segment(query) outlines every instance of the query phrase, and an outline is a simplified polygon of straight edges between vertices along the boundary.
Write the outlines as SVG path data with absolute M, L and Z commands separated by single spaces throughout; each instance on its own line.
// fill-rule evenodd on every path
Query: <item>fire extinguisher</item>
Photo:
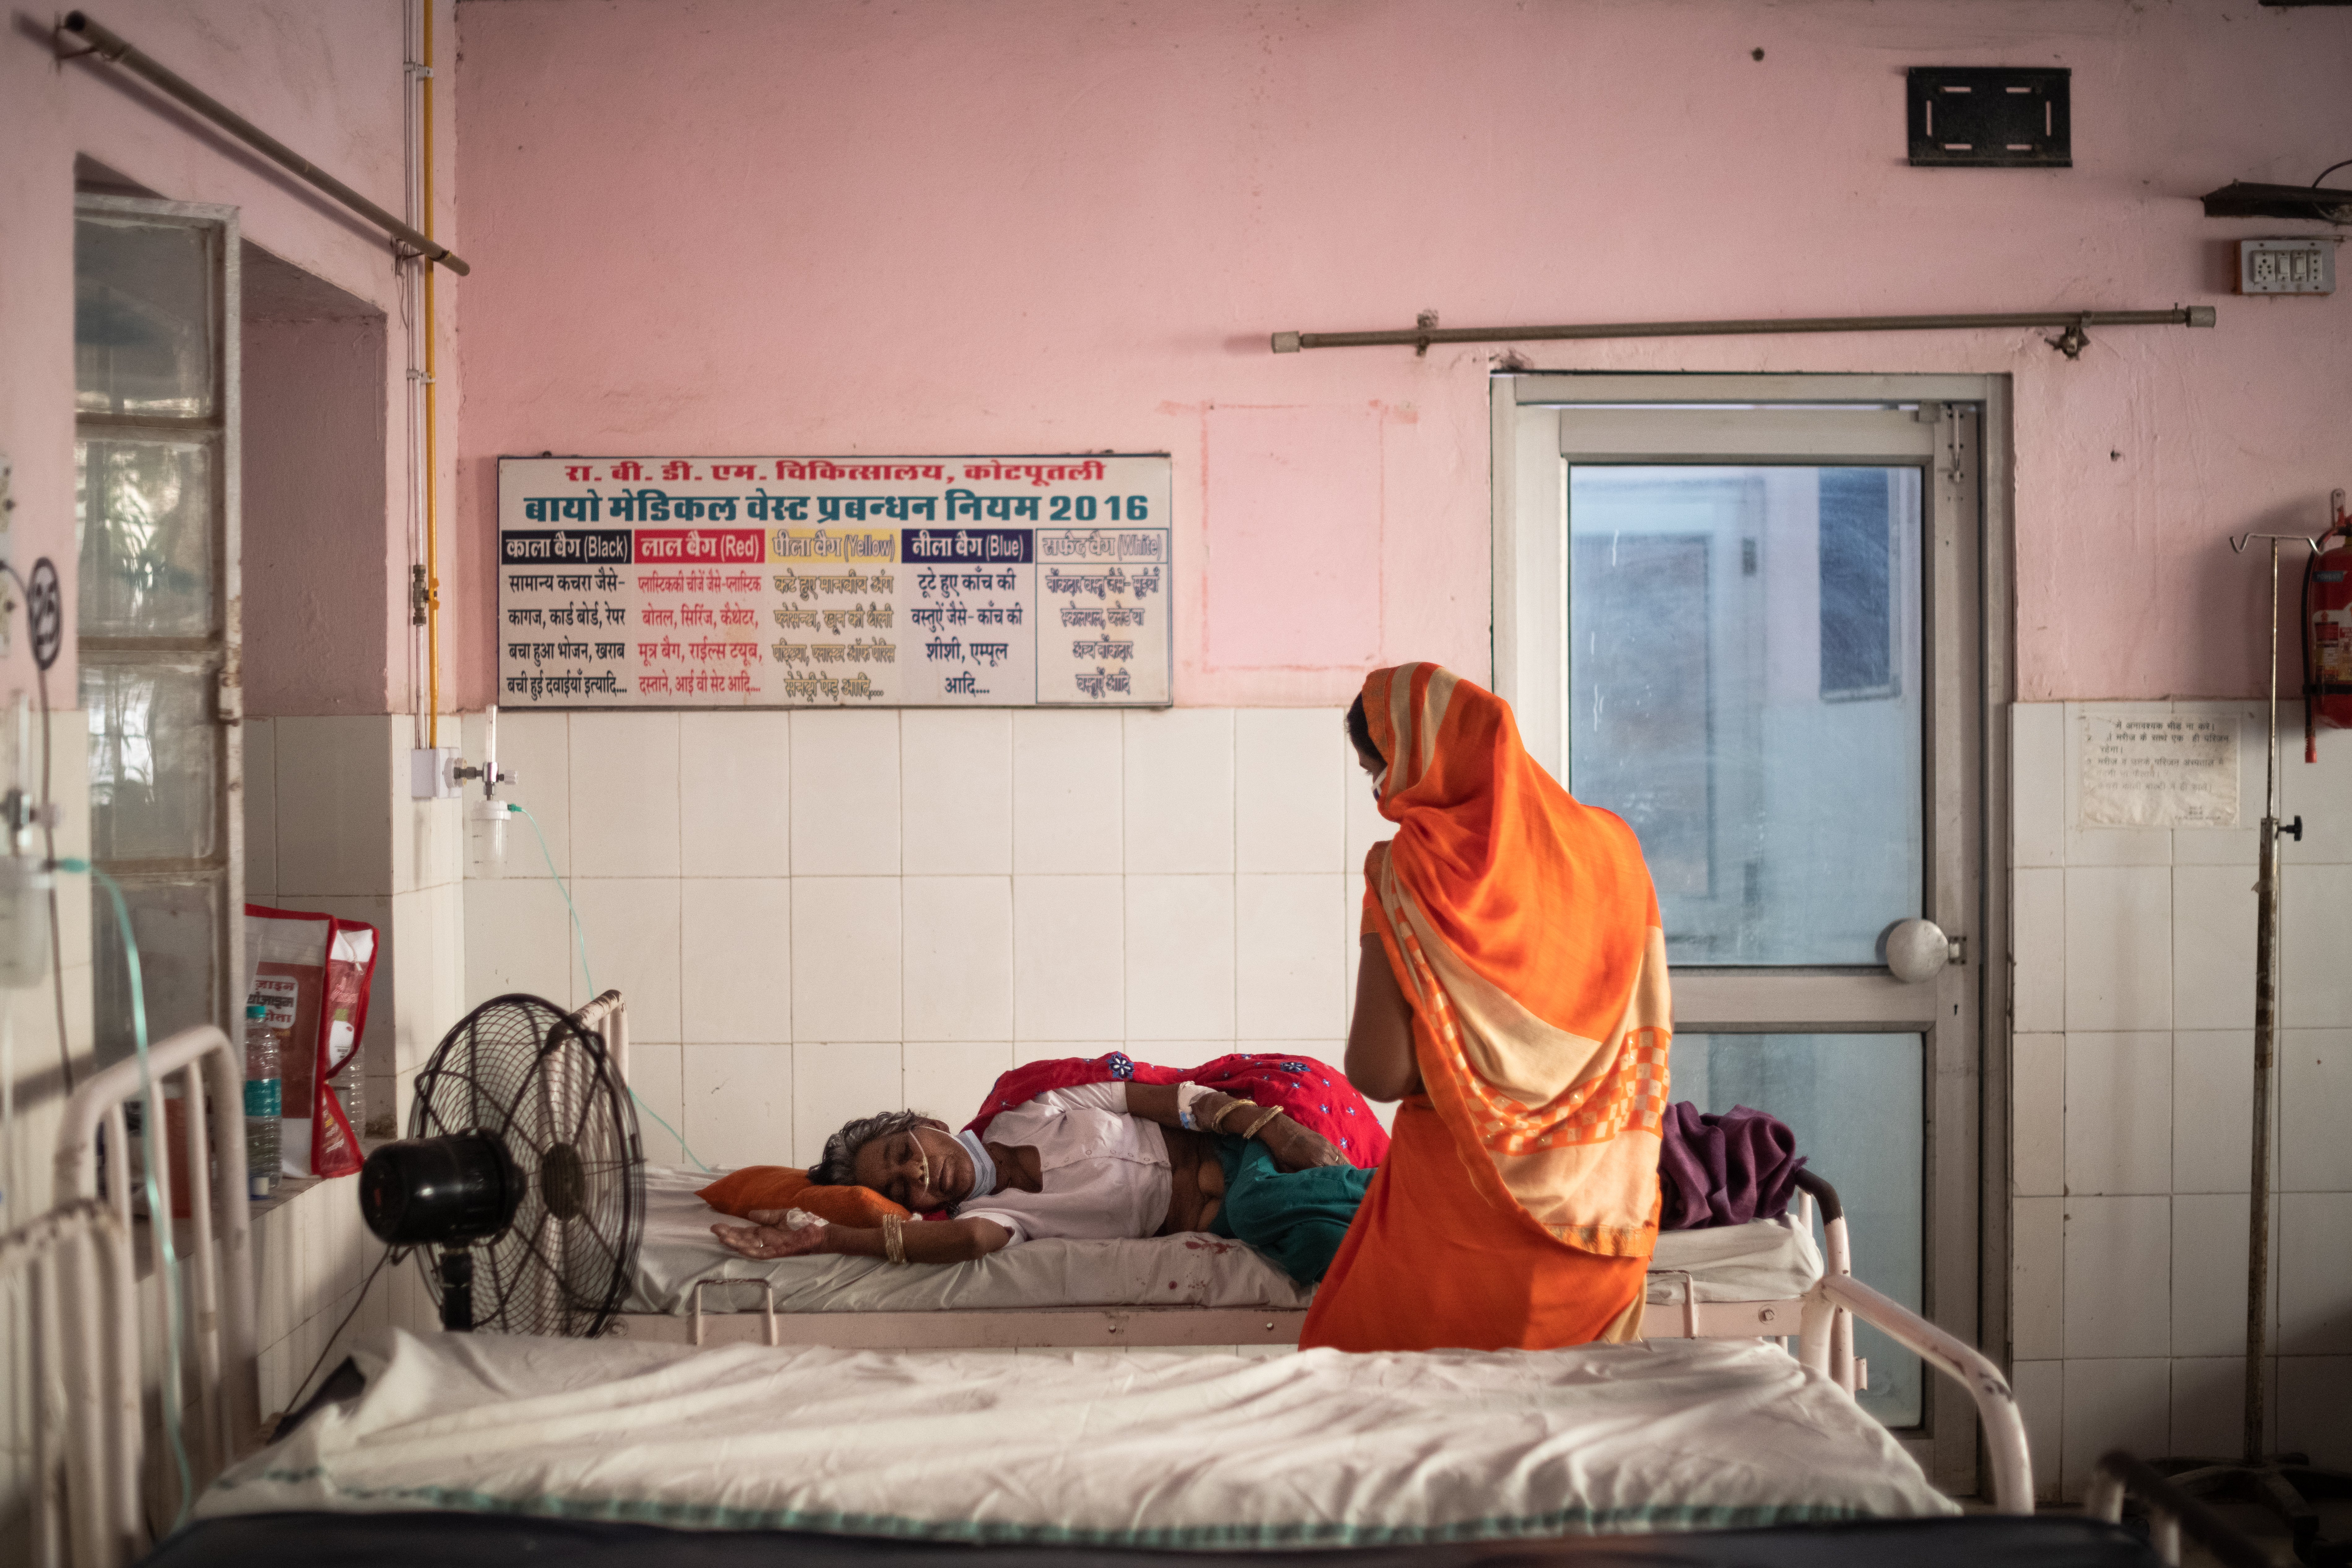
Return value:
M 2304 582 L 2302 609 L 2306 720 L 2306 762 L 2315 762 L 2315 727 L 2352 728 L 2352 518 L 2344 510 L 2345 492 L 2337 489 L 2331 497 L 2332 522 L 2307 561 Z

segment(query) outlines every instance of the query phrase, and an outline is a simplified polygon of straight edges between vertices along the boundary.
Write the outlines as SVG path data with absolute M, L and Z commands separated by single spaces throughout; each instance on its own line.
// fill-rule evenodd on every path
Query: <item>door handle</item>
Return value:
M 1884 931 L 1879 943 L 1884 960 L 1897 981 L 1913 985 L 1933 979 L 1948 963 L 1964 962 L 1964 938 L 1951 938 L 1935 922 L 1922 917 L 1895 921 Z

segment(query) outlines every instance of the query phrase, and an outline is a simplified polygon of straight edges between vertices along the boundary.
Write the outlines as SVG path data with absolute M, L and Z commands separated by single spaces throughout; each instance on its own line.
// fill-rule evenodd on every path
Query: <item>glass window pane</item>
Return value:
M 1881 932 L 1923 910 L 1920 484 L 1916 468 L 1578 465 L 1569 467 L 1571 789 L 1580 799 L 1619 812 L 1640 834 L 1659 893 L 1670 959 L 1678 964 L 1874 964 Z
M 1790 1127 L 1810 1168 L 1835 1187 L 1845 1210 L 1856 1278 L 1915 1310 L 1921 1307 L 1924 1209 L 1924 1038 L 1918 1034 L 1695 1034 L 1678 1035 L 1672 1042 L 1669 1070 L 1674 1096 L 1717 1115 L 1742 1105 L 1771 1114 Z M 1921 1418 L 1921 1362 L 1874 1329 L 1857 1323 L 1856 1353 L 1868 1358 L 1870 1388 L 1859 1395 L 1864 1407 L 1890 1426 L 1916 1426 Z
M 215 360 L 220 338 L 215 281 L 219 235 L 211 226 L 85 216 L 75 225 L 77 408 L 81 411 L 178 417 L 207 417 L 215 412 Z
M 82 637 L 206 637 L 218 627 L 213 573 L 213 449 L 209 442 L 89 439 L 77 444 L 76 521 L 79 559 L 79 631 Z
M 152 1045 L 186 1027 L 219 1021 L 215 949 L 226 874 L 218 872 L 191 878 L 124 879 L 122 890 L 139 950 L 149 1038 Z M 100 888 L 92 891 L 96 1051 L 102 1065 L 133 1053 L 130 978 L 111 900 Z
M 80 679 L 81 700 L 90 725 L 89 746 L 91 854 L 100 863 L 154 858 L 205 858 L 216 854 L 219 731 L 211 719 L 214 678 L 208 667 L 121 666 L 94 661 L 85 653 Z

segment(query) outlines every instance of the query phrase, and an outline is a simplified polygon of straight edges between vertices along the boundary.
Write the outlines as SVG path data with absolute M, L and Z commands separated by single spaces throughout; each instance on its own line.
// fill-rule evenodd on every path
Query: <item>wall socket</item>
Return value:
M 2308 238 L 2252 239 L 2240 240 L 2238 291 L 2241 295 L 2331 294 L 2335 291 L 2336 239 L 2312 237 Z

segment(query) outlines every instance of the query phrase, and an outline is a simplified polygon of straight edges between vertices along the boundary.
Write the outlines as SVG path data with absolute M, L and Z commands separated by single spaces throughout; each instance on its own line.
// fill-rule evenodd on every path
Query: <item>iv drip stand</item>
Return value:
M 2156 1468 L 2191 1495 L 2222 1493 L 2263 1506 L 2288 1525 L 2297 1559 L 2309 1565 L 2352 1566 L 2352 1542 L 2320 1540 L 2318 1514 L 2308 1499 L 2352 1497 L 2352 1475 L 2313 1468 L 2304 1454 L 2265 1455 L 2269 1294 L 2273 1087 L 2276 1066 L 2279 892 L 2278 841 L 2283 833 L 2302 840 L 2302 817 L 2283 826 L 2278 817 L 2278 595 L 2281 544 L 2298 542 L 2315 553 L 2321 542 L 2306 535 L 2248 533 L 2230 540 L 2233 552 L 2241 553 L 2256 539 L 2269 542 L 2270 628 L 2264 812 L 2260 827 L 2253 1080 L 2242 1445 L 2237 1462 L 2183 1458 L 2158 1461 Z

